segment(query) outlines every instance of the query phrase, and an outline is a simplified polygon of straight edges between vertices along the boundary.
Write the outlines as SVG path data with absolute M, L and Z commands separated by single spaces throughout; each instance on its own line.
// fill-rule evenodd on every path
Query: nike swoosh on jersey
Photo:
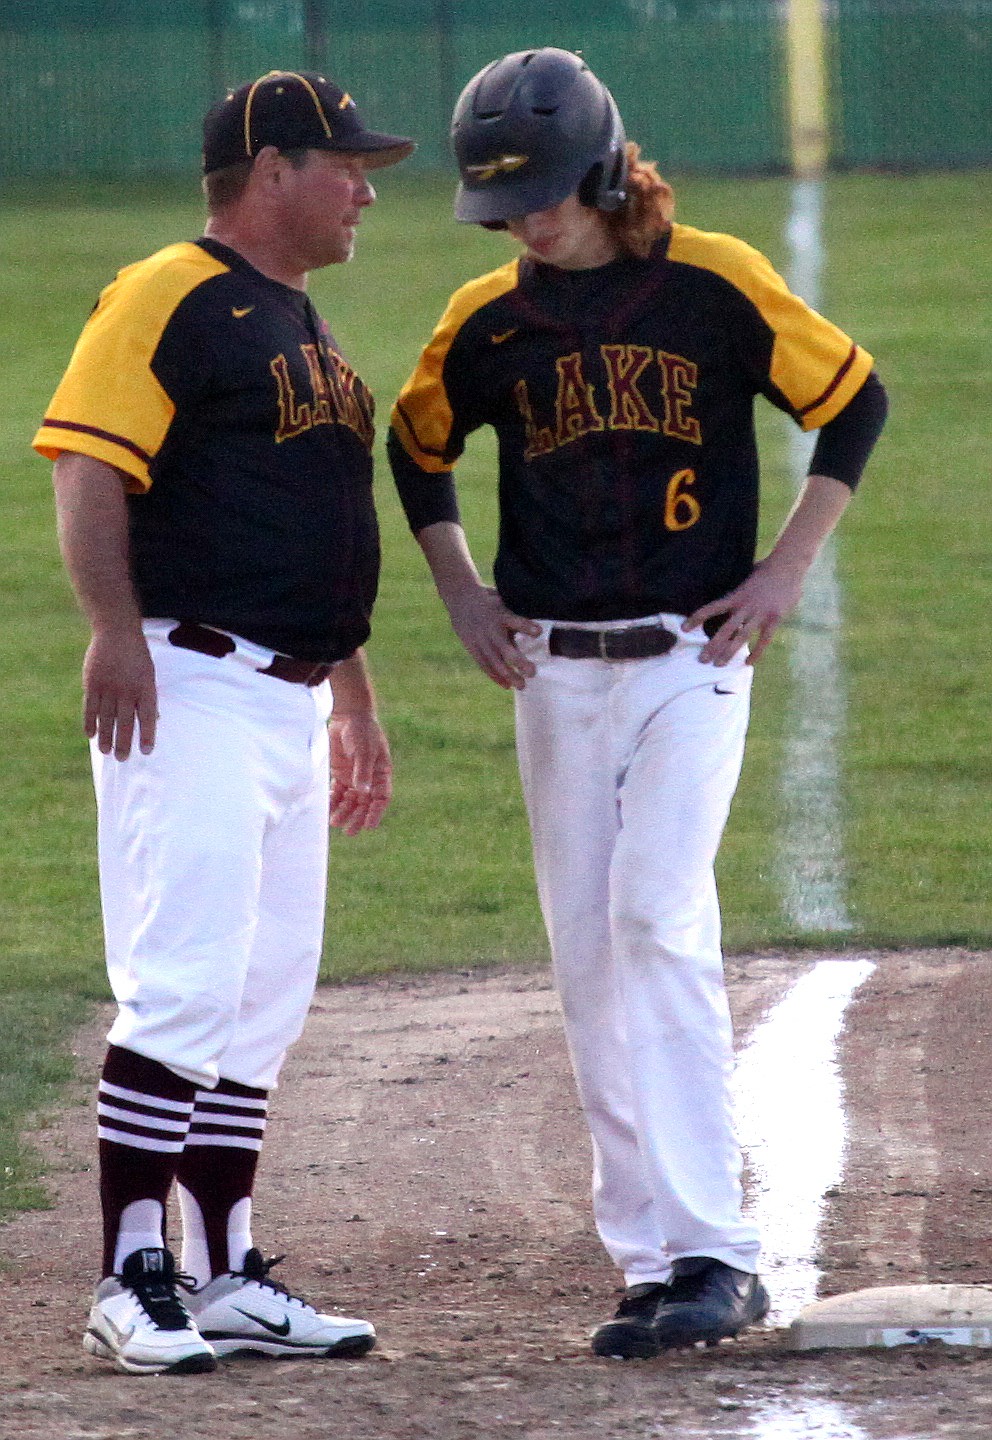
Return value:
M 504 332 L 492 335 L 491 340 L 494 345 L 503 343 L 517 333 L 518 327 L 514 327 Z
M 713 693 L 720 695 L 732 695 L 736 693 L 733 689 L 724 689 L 715 685 L 713 688 Z
M 245 1311 L 239 1307 L 233 1307 L 236 1311 L 276 1336 L 284 1337 L 289 1335 L 291 1326 L 289 1317 L 285 1317 L 281 1323 L 277 1324 L 269 1321 L 260 1316 Z
M 252 312 L 255 307 L 252 305 L 245 307 L 232 307 L 232 316 L 237 319 L 243 318 Z

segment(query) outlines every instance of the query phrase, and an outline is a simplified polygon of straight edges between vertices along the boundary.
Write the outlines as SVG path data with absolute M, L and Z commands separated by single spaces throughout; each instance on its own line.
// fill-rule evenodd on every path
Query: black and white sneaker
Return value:
M 703 1256 L 675 1260 L 668 1296 L 655 1317 L 653 1327 L 659 1350 L 691 1346 L 700 1342 L 715 1344 L 722 1339 L 734 1337 L 747 1326 L 763 1320 L 769 1312 L 771 1300 L 758 1275 L 736 1269 L 718 1260 Z
M 655 1332 L 655 1322 L 660 1308 L 668 1297 L 668 1286 L 658 1281 L 629 1286 L 619 1305 L 613 1320 L 603 1323 L 594 1330 L 591 1337 L 591 1347 L 594 1354 L 613 1358 L 652 1358 L 658 1354 L 660 1349 Z
M 247 1252 L 241 1270 L 219 1275 L 193 1294 L 188 1304 L 200 1331 L 219 1356 L 251 1351 L 278 1357 L 308 1355 L 316 1357 L 353 1358 L 364 1354 L 375 1345 L 376 1334 L 371 1322 L 335 1314 L 322 1313 L 269 1278 L 269 1272 L 283 1257 L 266 1261 L 254 1247 Z
M 177 1292 L 177 1287 L 192 1290 L 192 1280 L 176 1272 L 173 1256 L 167 1249 L 138 1249 L 124 1260 L 120 1274 L 105 1278 L 96 1289 L 83 1342 L 84 1349 L 94 1356 L 115 1361 L 120 1370 L 135 1374 L 173 1373 L 178 1374 L 204 1373 L 216 1369 L 215 1352 L 203 1338 Z

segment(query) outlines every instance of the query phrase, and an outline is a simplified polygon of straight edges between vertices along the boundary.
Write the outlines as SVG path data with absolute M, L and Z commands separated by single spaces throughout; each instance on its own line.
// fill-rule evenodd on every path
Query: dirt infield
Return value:
M 592 1229 L 588 1199 L 588 1142 L 574 1097 L 555 996 L 545 971 L 507 969 L 322 989 L 274 1103 L 258 1191 L 256 1238 L 267 1253 L 287 1251 L 285 1281 L 308 1297 L 376 1321 L 380 1345 L 361 1362 L 269 1362 L 234 1357 L 208 1377 L 130 1379 L 82 1354 L 79 1341 L 93 1272 L 96 1234 L 92 1092 L 103 1049 L 106 1014 L 79 1037 L 77 1093 L 37 1134 L 50 1162 L 56 1209 L 22 1216 L 0 1232 L 7 1324 L 0 1388 L 1 1440 L 259 1440 L 476 1440 L 480 1437 L 639 1437 L 859 1440 L 988 1440 L 992 1433 L 992 1351 L 913 1347 L 884 1351 L 793 1354 L 782 1330 L 764 1329 L 720 1347 L 629 1364 L 592 1358 L 584 1337 L 614 1306 L 618 1281 Z M 987 1112 L 992 1076 L 989 1006 L 992 955 L 950 951 L 866 955 L 877 965 L 848 1012 L 840 1053 L 850 1135 L 845 1176 L 828 1201 L 817 1262 L 823 1294 L 881 1284 L 990 1280 L 992 1271 L 992 1159 Z M 730 958 L 728 977 L 740 1042 L 818 955 Z

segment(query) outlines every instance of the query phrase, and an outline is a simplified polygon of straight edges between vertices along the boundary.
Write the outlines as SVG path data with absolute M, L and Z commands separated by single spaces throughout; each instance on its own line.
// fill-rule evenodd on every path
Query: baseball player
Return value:
M 315 983 L 322 943 L 328 820 L 349 834 L 378 825 L 390 797 L 390 760 L 363 654 L 380 564 L 372 493 L 373 401 L 305 293 L 309 270 L 350 259 L 358 225 L 375 197 L 368 172 L 408 156 L 413 142 L 367 129 L 351 97 L 321 75 L 275 71 L 231 93 L 207 114 L 204 126 L 204 184 L 210 216 L 202 239 L 175 244 L 122 271 L 99 298 L 33 443 L 55 463 L 55 492 L 62 554 L 93 632 L 82 674 L 98 806 L 100 879 L 109 975 L 118 1007 L 99 1086 L 99 1148 L 105 1255 L 83 1345 L 129 1373 L 209 1371 L 218 1356 L 245 1349 L 271 1355 L 359 1355 L 374 1345 L 374 1327 L 364 1320 L 322 1313 L 275 1282 L 252 1237 L 252 1191 L 269 1101 L 287 1049 L 302 1028 Z M 182 1272 L 167 1247 L 163 1219 L 173 1180 L 177 1181 L 183 1229 Z
M 886 399 L 868 354 L 789 291 L 764 257 L 738 240 L 674 223 L 672 191 L 627 139 L 614 99 L 578 56 L 551 48 L 505 55 L 472 78 L 455 108 L 452 131 L 460 176 L 455 217 L 511 233 L 523 254 L 455 293 L 395 406 L 388 446 L 399 493 L 460 640 L 492 681 L 515 692 L 518 755 L 542 907 L 579 1095 L 592 1135 L 595 1224 L 627 1287 L 616 1316 L 592 1332 L 597 1355 L 652 1357 L 664 1349 L 732 1336 L 766 1315 L 770 1300 L 756 1272 L 760 1238 L 741 1212 L 741 1159 L 731 1120 L 732 1035 L 723 977 L 714 859 L 741 768 L 753 665 L 798 599 L 804 575 L 844 510 L 885 417 Z M 752 404 L 759 393 L 819 438 L 804 490 L 768 556 L 754 564 L 759 482 Z M 486 424 L 499 438 L 499 534 L 492 588 L 481 582 L 460 524 L 452 471 L 470 432 Z

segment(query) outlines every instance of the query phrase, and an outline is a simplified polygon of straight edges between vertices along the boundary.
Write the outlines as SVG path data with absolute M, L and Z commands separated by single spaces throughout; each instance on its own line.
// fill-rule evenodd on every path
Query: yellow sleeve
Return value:
M 754 307 L 774 337 L 767 379 L 788 401 L 804 430 L 818 429 L 836 416 L 859 391 L 873 367 L 873 357 L 791 291 L 763 254 L 731 236 L 704 233 L 678 224 L 674 227 L 668 258 L 714 271 L 733 285 Z
M 180 302 L 202 282 L 228 268 L 194 244 L 180 243 L 123 270 L 102 293 L 79 338 L 67 368 L 32 444 L 36 452 L 53 460 L 64 451 L 80 452 L 126 472 L 136 492 L 150 487 L 149 463 L 161 447 L 175 412 L 175 405 L 153 373 L 152 362 L 164 331 Z
M 457 427 L 443 369 L 453 342 L 469 317 L 487 303 L 514 289 L 518 282 L 518 260 L 514 261 L 464 286 L 454 294 L 420 358 L 416 368 L 400 392 L 391 416 L 392 428 L 409 457 L 424 471 L 434 473 L 448 471 L 460 452 L 461 439 L 452 450 L 451 441 Z

